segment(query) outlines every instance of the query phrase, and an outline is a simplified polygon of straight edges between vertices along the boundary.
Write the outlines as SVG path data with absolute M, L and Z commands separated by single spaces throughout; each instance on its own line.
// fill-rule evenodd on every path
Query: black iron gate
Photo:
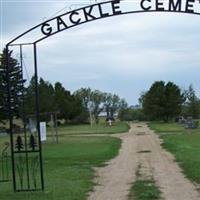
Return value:
M 37 123 L 36 128 L 34 132 L 29 132 L 29 125 L 27 121 L 25 106 L 25 99 L 24 97 L 25 89 L 24 85 L 25 81 L 23 77 L 23 64 L 22 60 L 23 52 L 22 45 L 19 45 L 20 59 L 19 63 L 20 67 L 17 73 L 21 77 L 13 87 L 13 81 L 16 82 L 15 73 L 12 73 L 12 66 L 11 59 L 9 55 L 9 46 L 6 47 L 7 57 L 7 95 L 8 93 L 7 99 L 10 128 L 9 131 L 10 137 L 11 153 L 12 169 L 13 187 L 15 192 L 24 191 L 33 191 L 44 190 L 43 168 L 42 157 L 42 151 L 40 133 L 39 105 L 38 88 L 37 62 L 36 45 L 33 45 L 34 57 L 34 67 L 35 71 L 34 75 L 35 85 L 35 115 Z M 20 125 L 16 125 L 15 118 L 21 119 Z M 15 88 L 21 88 L 17 94 L 16 93 Z M 19 101 L 20 103 L 20 109 L 19 106 Z
M 10 167 L 9 169 L 10 163 L 9 147 L 9 143 L 7 142 L 5 142 L 4 145 L 3 149 L 1 150 L 0 163 L 0 182 L 8 182 L 10 179 Z

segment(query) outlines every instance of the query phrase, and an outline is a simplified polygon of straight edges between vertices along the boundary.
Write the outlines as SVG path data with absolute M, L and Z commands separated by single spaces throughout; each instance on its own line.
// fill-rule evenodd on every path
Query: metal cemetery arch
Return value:
M 70 28 L 100 19 L 127 14 L 149 12 L 164 12 L 183 13 L 196 15 L 200 15 L 200 0 L 126 0 L 113 0 L 94 4 L 70 11 L 41 23 L 25 32 L 14 39 L 5 46 L 8 53 L 10 46 L 18 46 L 20 51 L 20 57 L 21 71 L 23 67 L 22 62 L 23 46 L 30 45 L 33 47 L 35 88 L 35 100 L 36 98 L 35 106 L 36 110 L 35 113 L 37 124 L 37 147 L 31 149 L 27 141 L 27 135 L 25 127 L 24 130 L 24 136 L 20 138 L 17 138 L 20 144 L 20 140 L 24 140 L 24 147 L 17 149 L 14 139 L 13 124 L 13 109 L 12 98 L 11 77 L 9 58 L 7 54 L 7 80 L 8 104 L 10 128 L 11 155 L 12 159 L 12 167 L 13 185 L 14 191 L 31 191 L 44 190 L 43 166 L 42 161 L 41 139 L 40 132 L 40 114 L 39 105 L 37 59 L 37 44 L 47 38 Z M 16 161 L 20 155 L 24 156 L 23 166 L 21 166 L 27 170 L 23 187 L 20 184 L 19 178 L 17 174 Z M 36 180 L 31 180 L 31 173 L 35 174 L 34 169 L 30 169 L 30 164 L 29 162 L 30 158 L 35 158 L 38 163 L 38 169 L 40 169 L 39 177 L 39 185 L 36 186 Z M 24 42 L 27 38 L 26 37 L 31 35 L 31 40 Z M 126 5 L 128 1 L 129 6 Z

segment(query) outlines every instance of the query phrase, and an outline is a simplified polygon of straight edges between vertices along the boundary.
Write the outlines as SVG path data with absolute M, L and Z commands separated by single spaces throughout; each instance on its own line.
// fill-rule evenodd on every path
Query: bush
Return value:
M 146 118 L 142 110 L 143 109 L 135 109 L 131 108 L 128 108 L 120 110 L 119 115 L 119 119 L 122 121 L 132 121 L 136 120 L 141 121 L 145 121 L 146 119 Z

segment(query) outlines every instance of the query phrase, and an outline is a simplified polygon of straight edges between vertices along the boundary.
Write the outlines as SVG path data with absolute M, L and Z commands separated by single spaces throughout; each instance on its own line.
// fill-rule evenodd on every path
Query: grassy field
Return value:
M 86 199 L 86 194 L 92 190 L 93 186 L 93 182 L 92 182 L 94 175 L 93 167 L 104 165 L 106 161 L 112 158 L 117 155 L 121 144 L 121 140 L 107 136 L 102 137 L 86 136 L 75 136 L 77 137 L 69 136 L 65 130 L 72 130 L 72 132 L 77 134 L 88 133 L 104 133 L 107 129 L 107 133 L 121 132 L 127 126 L 120 123 L 119 122 L 119 126 L 112 127 L 112 132 L 109 127 L 96 127 L 96 131 L 87 130 L 87 126 L 73 126 L 64 128 L 62 137 L 60 137 L 59 144 L 54 144 L 50 141 L 43 145 L 44 164 L 45 174 L 45 192 L 27 193 L 19 193 L 13 194 L 12 189 L 11 182 L 7 183 L 1 183 L 0 192 L 0 199 L 5 200 L 9 200 L 13 199 L 18 200 L 65 200 L 82 200 Z M 1 142 L 2 144 L 4 139 L 3 139 L 0 138 Z
M 132 186 L 129 197 L 129 200 L 158 200 L 162 197 L 160 197 L 161 192 L 160 191 L 153 180 L 138 180 L 133 184 L 133 188 Z
M 177 161 L 182 168 L 187 177 L 191 180 L 197 182 L 195 183 L 200 183 L 200 151 L 200 131 L 199 129 L 190 131 L 188 130 L 184 130 L 184 129 L 180 132 L 181 128 L 179 124 L 171 123 L 167 124 L 159 123 L 152 122 L 154 123 L 148 123 L 151 128 L 156 130 L 156 132 L 161 132 L 171 133 L 169 134 L 161 134 L 161 138 L 163 139 L 163 147 L 167 149 L 169 151 L 174 154 Z
M 104 122 L 99 123 L 101 124 L 90 126 L 89 124 L 81 125 L 74 125 L 60 126 L 58 129 L 59 135 L 69 135 L 92 134 L 110 134 L 126 132 L 129 130 L 129 126 L 128 124 L 123 122 L 118 121 L 116 122 L 115 122 L 113 126 L 109 126 Z M 51 134 L 51 130 L 49 128 L 49 134 Z
M 149 127 L 158 133 L 168 133 L 177 132 L 181 133 L 186 130 L 184 128 L 181 124 L 175 123 L 171 123 L 155 122 L 151 122 L 147 125 L 149 125 Z

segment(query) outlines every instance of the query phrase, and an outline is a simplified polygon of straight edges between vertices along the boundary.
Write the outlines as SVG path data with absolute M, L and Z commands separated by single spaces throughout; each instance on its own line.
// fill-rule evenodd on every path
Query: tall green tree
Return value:
M 173 83 L 169 81 L 166 85 L 164 81 L 158 81 L 154 83 L 153 83 L 150 89 L 146 93 L 141 96 L 140 101 L 142 102 L 142 106 L 145 114 L 151 120 L 162 120 L 166 122 L 167 122 L 171 119 L 180 114 L 181 112 L 182 105 L 185 99 L 179 87 Z
M 40 77 L 39 84 L 39 91 L 40 107 L 40 112 L 42 112 L 42 113 L 55 111 L 54 104 L 54 87 L 47 81 L 45 81 L 41 78 Z
M 115 94 L 107 93 L 97 90 L 92 90 L 89 88 L 82 88 L 78 90 L 73 94 L 81 99 L 82 99 L 83 104 L 86 109 L 91 116 L 90 117 L 92 121 L 93 117 L 96 124 L 97 123 L 99 122 L 99 116 L 102 111 L 106 112 L 107 118 L 114 118 L 114 115 L 122 108 L 128 107 L 126 102 L 125 99 L 120 99 L 120 97 L 119 96 Z
M 71 105 L 73 109 L 71 113 L 70 120 L 71 123 L 77 124 L 84 123 L 88 123 L 89 121 L 88 122 L 89 116 L 89 114 L 86 108 L 83 106 L 82 101 L 80 98 L 74 95 L 72 95 L 72 100 L 73 98 L 72 104 L 73 105 Z
M 2 56 L 4 55 L 0 54 L 0 122 L 4 122 L 1 120 L 5 119 L 5 104 L 4 93 L 6 92 L 6 88 L 4 86 L 4 78 L 5 74 L 4 76 L 5 71 L 2 65 Z
M 198 97 L 197 98 L 196 93 L 192 85 L 190 85 L 188 89 L 187 91 L 186 89 L 186 102 L 184 106 L 185 106 L 185 115 L 190 116 L 196 119 L 199 118 L 200 114 L 200 101 Z
M 142 104 L 144 111 L 145 115 L 147 115 L 148 116 L 150 120 L 155 119 L 162 119 L 162 118 L 164 114 L 165 94 L 164 96 L 165 88 L 165 84 L 163 81 L 160 81 L 153 83 L 149 91 L 144 94 L 143 95 Z
M 7 82 L 6 72 L 7 56 L 8 54 L 9 68 L 10 90 L 10 91 L 12 114 L 19 118 L 22 113 L 22 107 L 23 99 L 22 94 L 24 90 L 23 84 L 24 82 L 21 68 L 17 60 L 18 59 L 13 58 L 12 54 L 13 52 L 12 51 L 8 51 L 4 49 L 1 55 L 0 60 L 0 91 L 1 89 L 0 98 L 0 116 L 1 120 L 6 119 L 7 119 L 7 115 L 8 111 L 7 112 L 8 106 L 8 101 L 7 88 L 8 80 Z
M 165 86 L 165 103 L 164 108 L 165 106 L 164 117 L 164 121 L 168 122 L 168 121 L 174 117 L 175 117 L 181 113 L 182 108 L 182 104 L 183 104 L 185 100 L 184 96 L 181 92 L 181 90 L 178 86 L 171 82 L 168 82 Z
M 25 88 L 25 111 L 27 115 L 34 114 L 36 109 L 35 104 L 35 82 L 34 75 L 31 79 L 29 84 L 28 87 Z
M 71 105 L 73 100 L 69 91 L 68 91 L 63 87 L 61 83 L 57 82 L 54 87 L 55 92 L 54 94 L 55 108 L 60 114 L 59 113 L 60 118 L 62 118 L 68 120 L 70 117 L 72 110 L 73 109 Z
M 89 116 L 91 125 L 92 125 L 94 117 L 94 108 L 95 110 L 94 100 L 95 100 L 93 96 L 93 90 L 92 92 L 91 88 L 82 88 L 74 92 L 74 94 L 76 98 L 81 99 L 82 103 L 83 106 L 85 111 L 88 115 Z
M 104 93 L 102 93 L 102 92 L 98 90 L 93 90 L 95 91 L 92 91 L 91 95 L 91 99 L 90 99 L 93 105 L 91 106 L 93 106 L 92 113 L 94 117 L 96 125 L 97 124 L 99 123 L 99 115 L 104 109 L 103 103 L 104 101 Z
M 114 118 L 114 116 L 120 109 L 127 108 L 128 105 L 126 101 L 124 100 L 126 99 L 120 99 L 119 95 L 108 93 L 103 94 L 105 95 L 104 100 L 104 106 L 107 117 L 108 118 Z
M 89 109 L 91 105 L 91 96 L 92 92 L 91 88 L 82 88 L 78 89 L 78 90 L 74 92 L 74 95 L 78 98 L 82 100 L 83 105 L 88 111 L 89 113 Z
M 61 119 L 65 119 L 67 122 L 72 123 L 82 123 L 87 121 L 88 117 L 88 116 L 82 104 L 82 103 L 81 99 L 73 95 L 63 87 L 61 83 L 57 82 L 54 86 L 47 81 L 43 80 L 41 77 L 38 83 L 40 113 L 46 114 L 47 115 L 41 115 L 41 119 L 46 120 L 50 120 L 50 115 L 48 115 L 48 113 L 53 112 L 58 111 L 59 113 L 58 117 Z M 35 104 L 35 83 L 34 76 L 33 76 L 28 87 L 26 89 L 25 96 L 26 108 L 26 112 L 29 116 L 29 114 L 34 114 L 36 109 Z

